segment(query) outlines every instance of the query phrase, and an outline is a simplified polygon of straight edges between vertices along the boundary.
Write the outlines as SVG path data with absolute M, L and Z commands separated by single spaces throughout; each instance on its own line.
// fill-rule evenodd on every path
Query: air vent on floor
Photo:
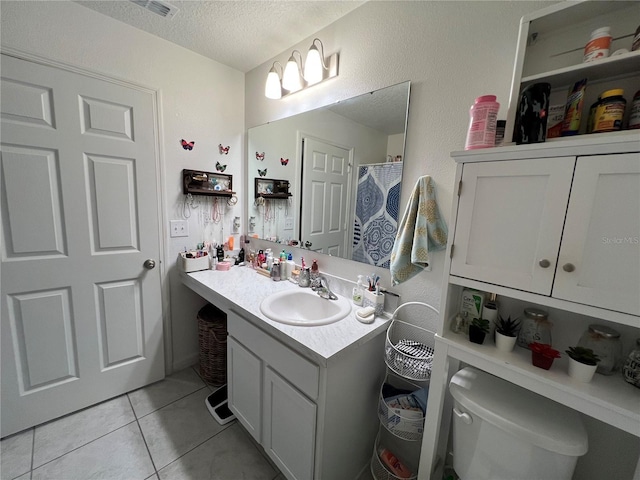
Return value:
M 129 0 L 139 6 L 149 10 L 154 13 L 163 17 L 168 18 L 172 18 L 179 10 L 177 7 L 166 2 L 157 0 Z

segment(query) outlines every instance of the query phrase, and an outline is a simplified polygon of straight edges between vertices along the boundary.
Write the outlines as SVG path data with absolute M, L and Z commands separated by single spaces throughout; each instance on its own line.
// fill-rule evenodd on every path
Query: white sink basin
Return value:
M 346 298 L 339 296 L 337 300 L 330 300 L 322 298 L 309 289 L 300 288 L 283 291 L 269 296 L 261 302 L 260 309 L 263 314 L 270 319 L 278 322 L 293 325 L 310 326 L 330 324 L 346 317 L 351 311 L 351 304 Z

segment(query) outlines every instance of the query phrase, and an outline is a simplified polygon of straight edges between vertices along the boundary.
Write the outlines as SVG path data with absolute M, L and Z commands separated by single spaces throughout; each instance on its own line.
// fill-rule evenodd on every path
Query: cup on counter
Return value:
M 375 315 L 382 315 L 384 308 L 384 301 L 385 297 L 383 293 L 376 293 L 375 291 L 365 290 L 363 300 L 363 307 L 373 307 L 375 310 Z

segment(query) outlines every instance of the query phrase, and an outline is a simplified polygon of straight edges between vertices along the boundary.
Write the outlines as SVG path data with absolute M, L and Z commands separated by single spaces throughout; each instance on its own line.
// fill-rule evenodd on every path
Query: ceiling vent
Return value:
M 179 10 L 177 7 L 166 2 L 157 0 L 130 0 L 131 2 L 152 12 L 165 18 L 172 18 Z

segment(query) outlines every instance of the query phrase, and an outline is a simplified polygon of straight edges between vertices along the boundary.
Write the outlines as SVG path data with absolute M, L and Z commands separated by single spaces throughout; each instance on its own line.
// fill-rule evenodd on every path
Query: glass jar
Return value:
M 611 375 L 618 369 L 622 358 L 622 344 L 620 338 L 620 333 L 609 327 L 603 325 L 591 324 L 581 337 L 578 343 L 578 346 L 592 349 L 596 355 L 600 358 L 596 372 L 606 375 Z
M 548 318 L 548 312 L 534 308 L 524 308 L 524 317 L 521 323 L 521 327 L 518 335 L 517 344 L 522 347 L 529 348 L 529 344 L 534 342 L 552 345 L 551 330 L 552 325 Z
M 630 383 L 636 387 L 640 388 L 640 337 L 636 341 L 636 346 L 630 353 L 623 366 L 622 371 L 624 377 L 626 381 Z

